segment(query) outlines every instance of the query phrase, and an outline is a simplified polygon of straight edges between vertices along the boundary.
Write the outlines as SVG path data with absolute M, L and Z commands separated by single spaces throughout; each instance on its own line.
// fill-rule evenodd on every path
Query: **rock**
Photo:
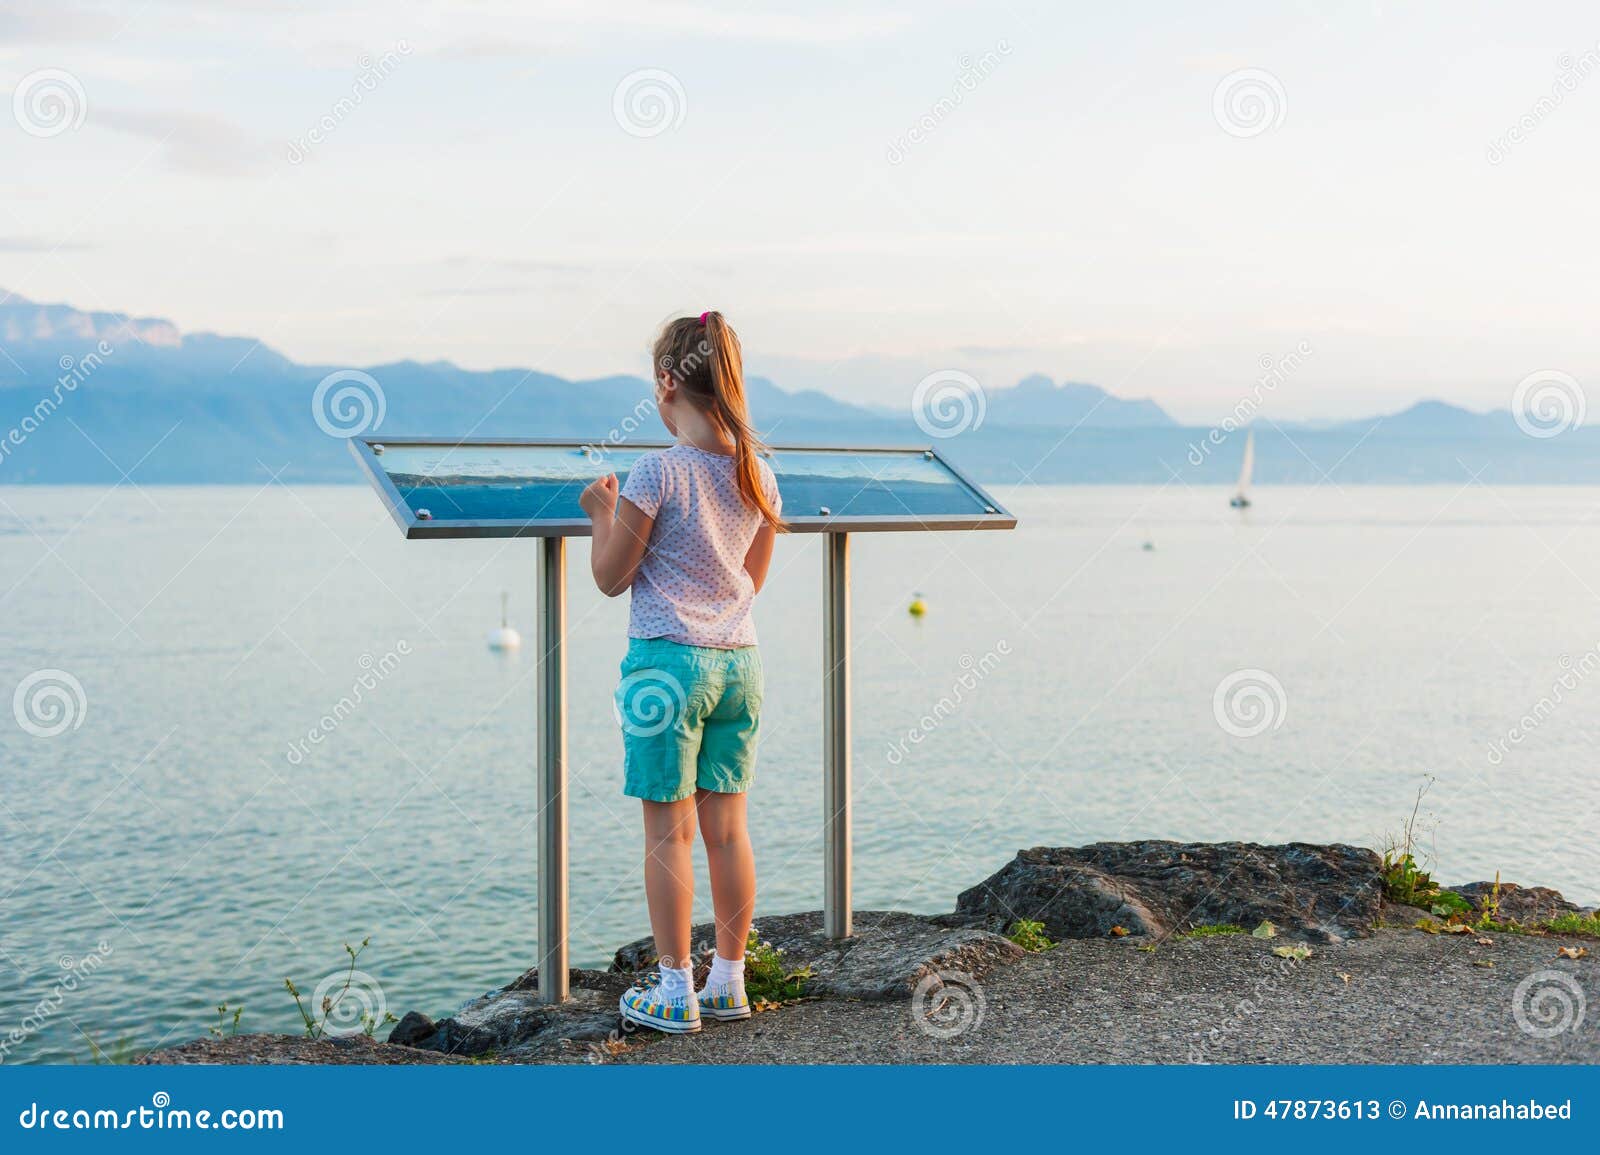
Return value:
M 392 1030 L 388 1038 L 389 1044 L 425 1049 L 433 1049 L 428 1044 L 438 1032 L 437 1024 L 426 1015 L 415 1011 L 409 1011 L 401 1018 Z
M 1381 910 L 1382 888 L 1379 857 L 1371 851 L 1341 844 L 1264 846 L 1251 843 L 1181 844 L 1167 840 L 1099 844 L 1078 848 L 1036 848 L 1022 851 L 998 873 L 958 896 L 956 913 L 943 921 L 1002 932 L 1019 918 L 1042 922 L 1049 937 L 1060 939 L 1105 937 L 1121 926 L 1131 938 L 1154 939 L 1199 925 L 1233 924 L 1249 929 L 1268 919 L 1283 933 L 1325 942 L 1370 934 Z
M 806 987 L 806 994 L 873 1000 L 908 999 L 925 976 L 936 973 L 962 973 L 978 978 L 1002 964 L 1022 958 L 1026 952 L 1005 938 L 978 928 L 947 926 L 936 920 L 902 912 L 856 911 L 852 937 L 841 940 L 829 940 L 823 933 L 821 911 L 758 919 L 758 936 L 781 951 L 786 965 L 793 968 L 809 967 L 814 972 Z M 654 940 L 646 937 L 624 947 L 614 956 L 613 971 L 629 974 L 646 969 L 655 962 Z M 714 941 L 714 925 L 704 924 L 693 929 L 691 939 L 697 945 Z
M 1499 921 L 1520 924 L 1542 922 L 1561 915 L 1579 913 L 1579 906 L 1568 901 L 1557 891 L 1544 887 L 1523 887 L 1513 883 L 1501 882 L 1499 886 L 1496 917 Z M 1480 881 L 1449 888 L 1480 910 L 1494 899 L 1495 882 Z
M 929 917 L 890 911 L 856 912 L 854 936 L 838 941 L 824 937 L 820 912 L 760 918 L 759 936 L 782 952 L 787 967 L 811 969 L 808 995 L 875 1001 L 908 999 L 929 976 L 984 978 L 1027 953 L 1001 935 L 1018 919 L 1038 920 L 1052 939 L 1107 938 L 1118 926 L 1134 941 L 1158 938 L 1198 925 L 1235 924 L 1248 930 L 1269 919 L 1283 935 L 1330 941 L 1370 935 L 1384 908 L 1380 859 L 1370 851 L 1344 845 L 1179 844 L 1168 840 L 1024 850 L 986 881 L 960 894 L 954 914 Z M 620 1029 L 617 1000 L 635 976 L 656 961 L 653 940 L 645 937 L 618 950 L 610 971 L 570 970 L 571 1000 L 557 1007 L 540 1003 L 537 969 L 467 1003 L 455 1014 L 437 1021 L 416 1010 L 403 1015 L 384 1044 L 362 1036 L 315 1040 L 278 1034 L 199 1040 L 143 1057 L 146 1063 L 440 1063 L 492 1056 L 503 1061 L 598 1061 L 635 1054 L 629 1043 L 664 1039 L 649 1030 L 626 1036 Z M 1143 983 L 1151 967 L 1164 974 L 1173 967 L 1205 993 L 1208 972 L 1189 973 L 1195 951 L 1134 956 L 1108 943 L 1076 949 L 1072 955 L 1110 951 L 1135 969 L 1112 966 L 1118 982 Z M 1500 918 L 1528 923 L 1580 910 L 1552 889 L 1501 884 Z M 905 1035 L 903 1010 L 879 1007 L 872 1022 L 890 1023 L 883 1038 L 868 1037 L 855 1053 L 863 1060 L 883 1061 L 883 1048 Z M 836 1009 L 805 1006 L 785 1009 L 779 1022 L 826 1024 L 820 1031 L 839 1031 Z M 1036 957 L 994 985 L 1036 982 L 1063 953 Z M 699 976 L 715 939 L 712 924 L 692 930 Z M 1223 938 L 1207 945 L 1208 958 L 1225 951 L 1266 949 L 1256 942 Z M 1480 882 L 1454 889 L 1476 905 L 1494 885 Z M 1058 1008 L 1061 990 L 1047 987 L 1036 993 L 1041 1005 Z M 1433 950 L 1413 934 L 1391 949 Z M 1415 910 L 1390 910 L 1401 926 L 1416 921 Z M 693 1058 L 704 1053 L 681 1049 L 677 1040 L 663 1052 Z M 759 1039 L 768 1028 L 757 1023 L 747 1038 Z
M 570 1001 L 554 1006 L 538 1001 L 538 973 L 535 967 L 510 984 L 468 1002 L 455 1015 L 435 1022 L 419 1012 L 407 1012 L 390 1035 L 390 1043 L 456 1056 L 506 1055 L 533 1058 L 571 1043 L 603 1042 L 617 1033 L 621 1024 L 616 1003 L 628 982 L 609 972 L 574 970 L 569 972 Z
M 632 982 L 631 977 L 617 974 L 613 971 L 604 971 L 573 968 L 569 970 L 569 989 L 580 989 L 593 991 L 609 995 L 613 1002 L 617 1002 Z M 504 989 L 510 991 L 538 991 L 538 969 L 534 967 L 526 971 Z
M 302 1036 L 243 1033 L 223 1038 L 202 1038 L 171 1048 L 148 1053 L 134 1060 L 137 1065 L 384 1065 L 451 1063 L 461 1061 L 440 1054 L 381 1043 L 362 1035 L 313 1040 Z

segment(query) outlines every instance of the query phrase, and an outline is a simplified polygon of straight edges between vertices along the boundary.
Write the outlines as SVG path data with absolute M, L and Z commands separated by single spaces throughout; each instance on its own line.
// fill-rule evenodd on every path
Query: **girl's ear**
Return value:
M 669 398 L 676 387 L 670 371 L 664 369 L 658 372 L 657 383 L 657 388 Z

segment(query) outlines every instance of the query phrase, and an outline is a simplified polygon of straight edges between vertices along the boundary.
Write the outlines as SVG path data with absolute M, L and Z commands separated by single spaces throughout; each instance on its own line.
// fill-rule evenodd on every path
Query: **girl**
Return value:
M 620 1006 L 623 1019 L 669 1032 L 699 1031 L 702 1013 L 720 1021 L 749 1018 L 742 959 L 754 909 L 754 864 L 746 826 L 746 793 L 753 778 L 764 679 L 750 607 L 767 576 L 780 519 L 781 498 L 746 409 L 740 341 L 719 312 L 669 322 L 654 346 L 655 404 L 676 445 L 640 456 L 620 492 L 614 474 L 589 484 L 579 500 L 593 525 L 592 572 L 598 588 L 609 597 L 631 589 L 630 639 L 615 700 L 624 735 L 626 794 L 643 800 L 646 892 L 660 970 L 624 994 Z M 690 934 L 693 893 L 692 847 L 697 823 L 706 847 L 716 924 L 716 951 L 705 989 L 693 990 Z

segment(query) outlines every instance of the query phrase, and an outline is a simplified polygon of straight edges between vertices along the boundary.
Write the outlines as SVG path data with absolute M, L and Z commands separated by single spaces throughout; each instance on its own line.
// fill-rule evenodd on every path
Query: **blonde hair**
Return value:
M 763 486 L 757 458 L 769 451 L 750 421 L 742 368 L 742 349 L 737 335 L 720 312 L 709 311 L 697 317 L 681 317 L 666 324 L 655 343 L 654 358 L 657 374 L 666 373 L 687 399 L 708 416 L 715 427 L 734 442 L 735 480 L 743 503 L 760 513 L 765 522 L 781 532 L 785 527 Z

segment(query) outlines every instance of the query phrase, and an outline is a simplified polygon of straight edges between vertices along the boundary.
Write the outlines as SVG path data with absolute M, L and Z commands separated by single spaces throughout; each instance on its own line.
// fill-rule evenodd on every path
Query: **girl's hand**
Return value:
M 594 481 L 584 489 L 579 499 L 580 506 L 591 519 L 598 522 L 603 514 L 609 519 L 614 517 L 619 492 L 616 474 L 609 474 Z

